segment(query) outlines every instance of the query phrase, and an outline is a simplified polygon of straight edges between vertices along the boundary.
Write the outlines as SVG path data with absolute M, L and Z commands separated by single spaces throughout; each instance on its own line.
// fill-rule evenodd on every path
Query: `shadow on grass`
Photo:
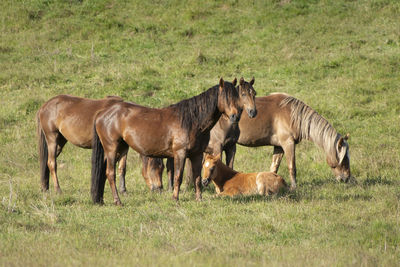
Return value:
M 395 184 L 393 180 L 387 180 L 389 179 L 379 176 L 375 177 L 369 177 L 362 181 L 361 185 L 364 187 L 366 187 L 378 185 L 393 185 Z

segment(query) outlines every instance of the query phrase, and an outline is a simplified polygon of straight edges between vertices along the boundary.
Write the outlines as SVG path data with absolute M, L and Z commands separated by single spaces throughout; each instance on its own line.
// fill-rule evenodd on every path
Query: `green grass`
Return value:
M 400 95 L 400 3 L 395 0 L 329 0 L 209 1 L 119 1 L 40 0 L 20 1 L 3 0 L 0 12 L 0 265 L 8 266 L 65 265 L 206 265 L 223 266 L 227 265 L 396 266 L 400 263 Z M 249 80 L 253 75 L 258 96 L 278 91 L 289 93 L 304 101 L 325 117 L 342 134 L 350 132 L 351 171 L 359 182 L 350 184 L 336 183 L 326 163 L 324 153 L 312 143 L 304 142 L 297 146 L 298 189 L 281 197 L 263 198 L 259 197 L 213 198 L 213 187 L 205 189 L 202 202 L 196 202 L 192 190 L 184 190 L 178 204 L 171 200 L 172 193 L 150 194 L 142 179 L 137 154 L 131 150 L 128 156 L 127 195 L 122 196 L 123 207 L 113 207 L 110 189 L 106 185 L 105 206 L 101 207 L 91 204 L 89 192 L 90 182 L 90 151 L 79 149 L 68 144 L 58 160 L 60 183 L 64 193 L 58 197 L 51 186 L 50 194 L 41 194 L 36 138 L 35 113 L 46 100 L 60 93 L 95 98 L 114 95 L 148 106 L 161 107 L 198 94 L 216 84 L 221 76 L 228 80 L 242 76 Z M 272 148 L 249 148 L 239 147 L 234 168 L 244 172 L 269 170 Z M 285 160 L 279 172 L 289 181 Z

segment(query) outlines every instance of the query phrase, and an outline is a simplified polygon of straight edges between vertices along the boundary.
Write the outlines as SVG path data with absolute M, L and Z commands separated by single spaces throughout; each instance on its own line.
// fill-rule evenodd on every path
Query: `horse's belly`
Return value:
M 146 156 L 157 157 L 173 157 L 171 146 L 171 142 L 167 138 L 163 138 L 157 135 L 148 135 L 144 133 L 142 134 L 129 134 L 124 137 L 125 142 L 133 149 L 139 153 Z
M 92 125 L 88 126 L 80 125 L 67 125 L 70 127 L 67 127 L 62 124 L 58 127 L 60 132 L 64 137 L 65 139 L 74 145 L 83 148 L 91 148 L 92 146 L 92 138 L 93 132 L 91 129 Z

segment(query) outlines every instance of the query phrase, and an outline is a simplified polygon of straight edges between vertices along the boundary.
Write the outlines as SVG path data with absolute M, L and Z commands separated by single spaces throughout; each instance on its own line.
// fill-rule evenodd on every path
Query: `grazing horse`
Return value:
M 121 204 L 115 185 L 115 161 L 126 153 L 130 147 L 145 156 L 174 159 L 174 187 L 173 196 L 174 200 L 179 200 L 179 190 L 186 156 L 192 161 L 192 171 L 195 178 L 196 196 L 197 201 L 201 199 L 201 180 L 200 176 L 203 153 L 209 141 L 209 133 L 222 114 L 226 114 L 232 122 L 237 122 L 240 118 L 242 110 L 239 94 L 235 87 L 236 78 L 233 83 L 226 82 L 221 78 L 219 84 L 196 96 L 165 108 L 158 109 L 146 107 L 126 102 L 117 103 L 108 109 L 101 112 L 96 116 L 94 127 L 92 162 L 92 200 L 96 203 L 102 203 L 106 177 L 109 182 L 115 204 Z
M 204 176 L 202 182 L 204 186 L 207 186 L 211 180 L 216 188 L 217 195 L 222 196 L 251 195 L 251 194 L 268 195 L 275 194 L 288 187 L 283 178 L 275 173 L 271 172 L 241 173 L 234 170 L 222 163 L 221 158 L 221 153 L 216 156 L 208 154 L 204 158 L 203 168 Z
M 291 179 L 291 189 L 296 188 L 295 145 L 304 139 L 312 141 L 324 150 L 326 154 L 326 160 L 337 180 L 347 182 L 351 176 L 350 169 L 350 165 L 349 146 L 347 142 L 349 135 L 342 136 L 330 125 L 328 121 L 307 105 L 301 101 L 293 97 L 283 93 L 274 93 L 267 96 L 256 98 L 256 103 L 258 114 L 253 120 L 243 116 L 238 124 L 233 124 L 226 120 L 222 120 L 212 129 L 210 143 L 213 143 L 214 131 L 218 134 L 223 134 L 228 133 L 228 142 L 223 143 L 223 149 L 226 153 L 226 162 L 233 169 L 233 161 L 236 150 L 236 139 L 238 144 L 249 147 L 255 147 L 271 145 L 274 146 L 272 162 L 270 169 L 271 172 L 277 173 L 284 153 L 286 154 L 286 158 Z M 217 141 L 216 144 L 222 144 Z

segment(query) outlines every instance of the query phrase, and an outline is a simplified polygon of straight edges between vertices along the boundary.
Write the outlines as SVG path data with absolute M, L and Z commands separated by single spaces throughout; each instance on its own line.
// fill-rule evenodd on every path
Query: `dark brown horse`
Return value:
M 238 133 L 234 132 L 235 127 L 231 125 L 237 125 L 237 123 L 232 123 L 226 115 L 222 114 L 216 125 L 213 128 L 210 133 L 210 140 L 207 147 L 206 152 L 212 151 L 214 155 L 222 153 L 222 150 L 225 144 L 236 143 L 238 137 Z M 253 87 L 255 81 L 254 76 L 250 82 L 246 82 L 242 76 L 241 78 L 237 89 L 241 98 L 243 108 L 247 111 L 249 119 L 254 118 L 257 114 L 257 110 L 253 108 L 257 105 L 255 105 L 255 100 L 256 92 Z M 170 190 L 173 184 L 172 175 L 173 171 L 173 167 L 172 160 L 168 159 L 167 162 L 167 171 Z M 187 168 L 187 175 L 191 181 L 192 178 L 191 167 L 191 162 L 189 159 L 186 164 Z M 214 130 L 216 127 L 218 130 Z
M 199 95 L 162 109 L 150 108 L 126 102 L 117 103 L 108 109 L 101 112 L 96 116 L 94 127 L 95 127 L 93 142 L 92 163 L 92 198 L 95 203 L 103 203 L 103 198 L 105 181 L 106 177 L 110 184 L 115 204 L 121 204 L 115 185 L 115 161 L 127 153 L 129 146 L 144 156 L 174 159 L 174 189 L 173 196 L 174 200 L 179 200 L 179 192 L 185 160 L 187 156 L 192 162 L 192 171 L 195 178 L 196 192 L 196 199 L 201 200 L 201 182 L 200 177 L 202 157 L 209 140 L 209 133 L 222 114 L 226 114 L 232 122 L 237 122 L 240 118 L 242 107 L 241 99 L 235 87 L 236 78 L 233 83 L 226 82 L 221 78 L 220 83 Z
M 37 114 L 37 124 L 39 143 L 39 153 L 42 190 L 46 192 L 49 188 L 49 174 L 51 172 L 56 192 L 61 192 L 58 180 L 56 159 L 61 152 L 67 141 L 79 147 L 88 149 L 92 148 L 93 124 L 95 116 L 98 112 L 111 106 L 116 103 L 123 101 L 121 97 L 111 96 L 104 99 L 97 100 L 65 95 L 59 95 L 49 100 L 41 106 Z M 151 190 L 161 189 L 162 169 L 160 165 L 159 159 L 141 157 L 143 164 L 143 176 L 147 184 Z M 126 155 L 119 160 L 120 186 L 120 192 L 125 192 Z
M 238 124 L 233 124 L 226 120 L 221 119 L 212 130 L 210 142 L 213 146 L 209 148 L 219 154 L 221 144 L 226 154 L 226 162 L 233 169 L 233 161 L 236 150 L 236 142 L 241 145 L 251 147 L 255 147 L 271 145 L 274 146 L 273 156 L 270 171 L 277 173 L 279 167 L 284 153 L 286 154 L 287 163 L 291 179 L 291 188 L 295 189 L 296 182 L 295 145 L 303 139 L 313 141 L 325 151 L 328 165 L 330 166 L 337 180 L 348 182 L 351 175 L 350 170 L 349 146 L 347 142 L 348 134 L 343 137 L 329 124 L 330 123 L 310 107 L 294 97 L 281 93 L 276 93 L 263 97 L 256 98 L 256 103 L 258 114 L 253 120 L 243 116 Z M 222 142 L 214 137 L 219 135 L 228 137 Z

